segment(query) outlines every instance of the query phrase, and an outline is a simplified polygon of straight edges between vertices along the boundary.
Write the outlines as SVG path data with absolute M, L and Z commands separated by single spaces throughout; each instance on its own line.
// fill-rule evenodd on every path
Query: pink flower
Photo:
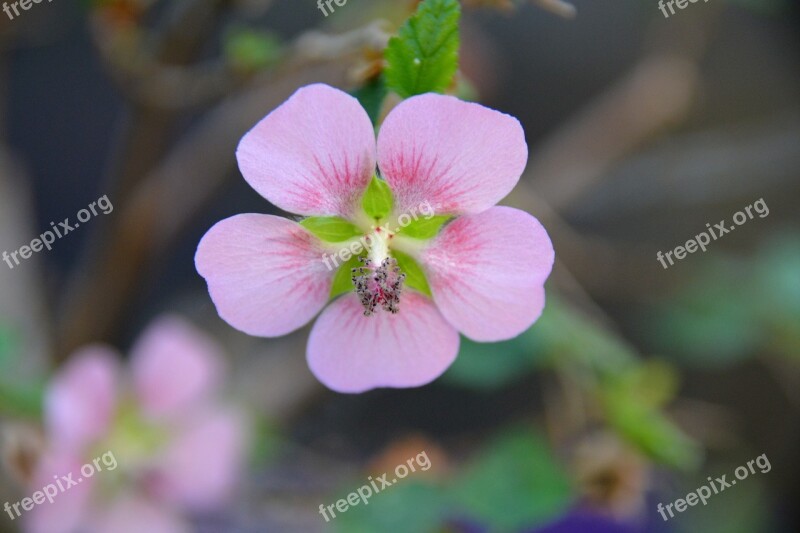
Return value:
M 45 402 L 45 428 L 49 449 L 38 465 L 31 489 L 39 492 L 52 483 L 59 489 L 55 497 L 34 507 L 24 518 L 26 531 L 48 533 L 83 531 L 103 533 L 143 532 L 174 533 L 190 530 L 181 512 L 205 510 L 224 504 L 232 490 L 245 455 L 246 427 L 242 414 L 218 401 L 217 390 L 224 366 L 217 346 L 198 330 L 177 317 L 163 317 L 148 328 L 132 350 L 130 376 L 122 377 L 116 351 L 100 345 L 84 348 L 73 356 L 47 387 Z
M 327 254 L 335 254 L 343 245 L 320 240 L 303 225 L 281 217 L 244 213 L 216 223 L 200 241 L 195 260 L 221 317 L 234 327 L 251 335 L 270 337 L 285 335 L 305 325 L 322 310 L 308 341 L 307 358 L 312 372 L 329 388 L 342 392 L 360 392 L 377 387 L 409 387 L 427 384 L 446 370 L 458 354 L 459 332 L 476 341 L 496 341 L 512 338 L 529 328 L 541 314 L 545 298 L 543 285 L 552 267 L 555 255 L 547 232 L 535 218 L 521 210 L 493 206 L 514 188 L 527 162 L 527 148 L 520 122 L 508 115 L 448 96 L 427 94 L 406 99 L 387 116 L 376 141 L 372 124 L 357 99 L 323 84 L 303 87 L 244 136 L 236 154 L 244 178 L 259 193 L 281 209 L 298 215 L 337 217 L 353 224 L 368 244 L 366 264 L 354 273 L 354 285 L 345 294 L 331 294 L 335 272 L 326 267 Z M 417 239 L 391 229 L 401 215 L 416 212 L 423 203 L 439 215 L 455 216 L 431 239 Z M 378 167 L 393 196 L 393 211 L 378 220 L 366 214 L 361 201 Z M 411 280 L 393 259 L 401 252 L 419 264 L 426 280 L 409 288 Z

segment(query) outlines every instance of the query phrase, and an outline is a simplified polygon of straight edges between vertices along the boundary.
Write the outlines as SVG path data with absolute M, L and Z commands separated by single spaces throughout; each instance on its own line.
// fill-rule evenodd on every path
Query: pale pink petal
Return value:
M 41 458 L 32 479 L 29 496 L 35 496 L 41 503 L 36 505 L 24 515 L 24 530 L 30 533 L 72 533 L 80 530 L 82 525 L 90 518 L 90 500 L 96 481 L 94 476 L 85 478 L 80 474 L 83 461 L 74 456 L 64 454 L 63 450 L 55 449 Z M 43 496 L 36 496 L 38 491 L 42 492 Z M 21 506 L 19 512 L 25 512 Z
M 47 389 L 45 397 L 45 422 L 49 437 L 54 445 L 62 449 L 79 451 L 82 447 L 103 436 L 108 429 L 116 408 L 119 365 L 116 353 L 110 348 L 96 345 L 84 348 L 75 353 L 53 379 Z
M 315 84 L 300 89 L 287 101 L 262 120 L 242 138 L 237 151 L 239 166 L 244 177 L 253 188 L 273 204 L 289 212 L 306 215 L 332 215 L 349 216 L 375 171 L 375 139 L 373 127 L 366 112 L 355 98 L 339 90 L 323 84 Z
M 517 183 L 527 163 L 527 147 L 522 127 L 515 118 L 474 103 L 467 103 L 450 96 L 428 94 L 410 98 L 397 106 L 385 120 L 378 138 L 378 160 L 381 173 L 395 193 L 395 209 L 399 214 L 412 212 L 427 201 L 438 214 L 478 213 L 494 205 L 511 191 Z
M 218 223 L 208 231 L 199 244 L 195 259 L 197 270 L 207 281 L 210 294 L 220 316 L 234 327 L 251 335 L 269 337 L 284 335 L 303 326 L 319 312 L 328 300 L 334 272 L 328 269 L 323 261 L 323 255 L 328 252 L 320 241 L 298 224 L 284 218 L 268 215 L 246 214 L 232 217 Z
M 363 316 L 363 308 L 355 293 L 346 294 L 335 301 L 322 313 L 311 331 L 307 349 L 307 358 L 311 370 L 322 383 L 337 392 L 356 393 L 379 387 L 415 387 L 429 383 L 443 373 L 455 359 L 459 345 L 459 336 L 453 327 L 447 323 L 429 299 L 413 291 L 405 291 L 401 297 L 398 314 L 393 314 L 380 310 L 370 317 Z
M 244 466 L 248 436 L 246 422 L 240 413 L 231 409 L 218 409 L 203 413 L 181 430 L 165 451 L 148 483 L 151 491 L 158 499 L 197 510 L 209 510 L 224 504 L 230 497 Z
M 188 524 L 171 510 L 161 506 L 155 501 L 149 501 L 135 495 L 126 495 L 112 502 L 109 508 L 102 508 L 88 531 L 94 533 L 189 533 L 191 530 Z
M 496 207 L 480 214 L 459 217 L 445 227 L 422 254 L 422 260 L 435 301 L 445 318 L 467 337 L 477 341 L 497 341 L 514 337 L 529 328 L 539 317 L 544 307 L 545 295 L 543 286 L 552 268 L 554 257 L 552 244 L 543 226 L 529 213 L 507 207 Z
M 133 385 L 140 407 L 146 416 L 157 418 L 179 415 L 208 398 L 215 391 L 223 372 L 223 358 L 219 346 L 209 337 L 186 321 L 175 316 L 168 316 L 159 319 L 149 326 L 132 349 L 131 358 Z

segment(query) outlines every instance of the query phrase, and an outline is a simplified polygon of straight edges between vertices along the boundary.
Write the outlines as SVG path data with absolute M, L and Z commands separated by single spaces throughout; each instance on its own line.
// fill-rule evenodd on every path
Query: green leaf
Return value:
M 346 220 L 336 217 L 328 216 L 322 217 L 310 217 L 301 221 L 300 224 L 320 239 L 327 242 L 343 242 L 362 235 L 362 232 L 354 225 Z
M 405 285 L 418 291 L 428 296 L 432 295 L 430 288 L 423 270 L 419 264 L 410 256 L 396 250 L 392 250 L 391 254 L 397 261 L 399 267 L 406 276 L 405 281 Z
M 442 92 L 451 85 L 458 66 L 460 5 L 457 0 L 424 0 L 419 6 L 416 12 L 400 29 L 397 36 L 391 38 L 385 52 L 387 67 L 385 73 L 387 87 L 405 98 L 428 92 Z
M 8 415 L 12 417 L 35 418 L 41 417 L 43 406 L 44 388 L 44 384 L 31 384 L 21 385 L 8 383 L 0 380 L 0 413 Z
M 564 302 L 552 291 L 548 291 L 547 303 L 542 315 L 536 323 L 516 338 L 496 343 L 476 343 L 463 338 L 459 356 L 443 378 L 450 383 L 475 389 L 491 390 L 505 386 L 523 377 L 537 368 L 548 364 L 562 364 L 584 366 L 599 374 L 614 374 L 626 368 L 636 360 L 635 355 L 613 335 L 586 318 Z
M 281 432 L 280 425 L 272 420 L 263 416 L 254 415 L 251 426 L 251 450 L 249 454 L 251 466 L 255 468 L 263 467 L 267 465 L 278 456 L 284 444 L 284 438 Z
M 18 344 L 16 339 L 10 328 L 0 325 L 0 375 L 6 375 L 10 372 L 11 364 L 13 360 L 13 356 Z
M 236 68 L 247 71 L 256 71 L 264 68 L 276 62 L 281 53 L 281 44 L 277 37 L 270 33 L 243 28 L 230 31 L 226 36 L 223 45 L 225 55 Z
M 497 438 L 466 471 L 458 481 L 454 490 L 454 497 L 466 513 L 488 525 L 493 532 L 519 531 L 523 528 L 531 528 L 555 518 L 566 510 L 574 499 L 567 475 L 544 440 L 536 434 L 526 429 L 516 429 Z
M 442 377 L 446 383 L 481 390 L 496 390 L 516 381 L 530 373 L 542 356 L 542 351 L 536 349 L 534 337 L 538 334 L 535 325 L 516 338 L 496 343 L 479 343 L 463 337 L 461 339 L 459 354 L 455 361 Z
M 393 206 L 393 198 L 391 190 L 386 182 L 374 175 L 366 191 L 362 200 L 362 206 L 367 215 L 376 220 L 381 220 L 391 213 Z
M 352 269 L 363 265 L 362 264 L 357 257 L 351 257 L 351 259 L 341 266 L 334 276 L 330 297 L 333 298 L 341 294 L 353 291 L 355 287 L 352 281 Z
M 373 124 L 377 124 L 383 104 L 385 98 L 388 92 L 383 76 L 378 76 L 368 82 L 357 90 L 353 92 L 353 96 L 357 98 L 366 111 Z
M 673 396 L 676 388 L 675 378 L 671 368 L 659 362 L 648 362 L 604 381 L 600 386 L 599 395 L 608 422 L 627 440 L 634 444 L 655 460 L 673 466 L 686 469 L 694 468 L 700 460 L 700 447 L 657 410 L 669 397 Z
M 356 506 L 349 507 L 345 513 L 337 512 L 334 520 L 335 530 L 345 533 L 354 533 L 383 532 L 388 533 L 431 532 L 438 531 L 446 517 L 446 494 L 436 487 L 413 480 L 405 479 L 393 484 L 390 489 L 373 495 L 365 506 L 360 500 Z M 341 494 L 340 498 L 345 499 L 348 494 Z M 352 487 L 351 491 L 357 491 L 358 487 Z
M 453 218 L 448 215 L 438 215 L 427 218 L 416 219 L 406 226 L 398 229 L 397 233 L 409 237 L 417 239 L 429 239 L 437 235 L 440 230 L 445 223 Z
M 613 374 L 627 368 L 636 361 L 637 354 L 617 336 L 562 300 L 553 291 L 548 291 L 548 300 L 542 316 L 534 326 L 537 332 L 536 338 L 554 364 L 573 364 L 585 366 L 600 375 Z

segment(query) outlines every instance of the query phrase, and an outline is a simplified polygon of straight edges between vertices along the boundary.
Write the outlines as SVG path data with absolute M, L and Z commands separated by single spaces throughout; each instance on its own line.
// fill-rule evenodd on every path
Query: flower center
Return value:
M 405 275 L 398 266 L 396 259 L 389 256 L 389 241 L 394 235 L 385 228 L 377 227 L 369 238 L 369 257 L 358 257 L 363 266 L 352 269 L 352 279 L 355 289 L 364 308 L 364 316 L 372 316 L 379 305 L 385 310 L 393 314 L 397 313 Z

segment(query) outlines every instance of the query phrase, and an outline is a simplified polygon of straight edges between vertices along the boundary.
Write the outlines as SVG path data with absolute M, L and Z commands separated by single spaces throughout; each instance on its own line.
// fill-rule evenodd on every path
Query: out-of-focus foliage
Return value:
M 410 479 L 406 479 L 372 497 L 366 506 L 360 503 L 343 514 L 337 514 L 335 521 L 336 530 L 345 533 L 380 531 L 390 533 L 398 533 L 410 531 L 435 531 L 442 523 L 448 506 L 445 491 L 440 487 Z M 357 490 L 358 487 L 354 486 L 338 496 L 342 499 L 348 492 Z
M 676 378 L 673 370 L 664 363 L 650 361 L 608 379 L 600 388 L 600 395 L 606 417 L 612 427 L 627 440 L 633 443 L 642 451 L 655 460 L 675 467 L 690 468 L 698 466 L 700 458 L 700 451 L 697 445 L 663 415 L 660 410 L 668 400 L 672 399 L 676 391 Z
M 391 39 L 385 53 L 387 64 L 385 75 L 388 87 L 404 98 L 428 92 L 442 92 L 451 85 L 458 66 L 459 38 L 459 25 L 461 9 L 458 0 L 425 0 L 419 6 L 416 13 L 401 27 L 397 35 Z
M 11 331 L 4 326 L 0 326 L 0 371 L 3 371 L 9 368 L 10 361 L 12 352 L 12 348 L 14 344 L 13 335 Z
M 35 418 L 40 415 L 42 406 L 42 386 L 19 381 L 12 369 L 17 363 L 15 355 L 20 354 L 19 343 L 13 331 L 0 325 L 0 413 L 25 418 Z
M 335 524 L 338 531 L 350 533 L 380 531 L 394 533 L 437 531 L 447 523 L 455 519 L 468 519 L 488 526 L 495 532 L 517 531 L 524 527 L 543 523 L 557 516 L 568 508 L 574 499 L 573 491 L 565 471 L 560 466 L 547 443 L 537 434 L 524 428 L 513 428 L 501 434 L 491 442 L 457 475 L 440 483 L 405 479 L 373 496 L 366 507 L 360 504 L 337 516 Z M 339 494 L 340 498 L 359 487 L 353 486 Z
M 514 382 L 542 366 L 568 366 L 586 369 L 594 378 L 586 394 L 598 401 L 607 422 L 627 441 L 633 444 L 652 459 L 675 467 L 690 468 L 697 465 L 700 456 L 698 446 L 660 412 L 675 395 L 677 376 L 666 363 L 645 362 L 629 347 L 608 330 L 600 327 L 572 309 L 557 297 L 550 296 L 543 315 L 535 325 L 517 338 L 494 344 L 480 344 L 464 339 L 459 357 L 444 377 L 448 383 L 481 390 L 493 390 Z
M 683 290 L 657 310 L 653 322 L 656 336 L 665 351 L 677 359 L 696 365 L 711 365 L 730 364 L 756 354 L 761 350 L 796 359 L 800 349 L 800 239 L 796 236 L 783 236 L 770 240 L 761 246 L 752 261 L 728 259 L 708 260 Z
M 223 46 L 225 55 L 230 63 L 238 70 L 248 72 L 260 70 L 276 62 L 282 53 L 282 49 L 279 39 L 271 33 L 244 28 L 238 28 L 227 33 Z
M 770 507 L 763 483 L 755 476 L 751 476 L 744 482 L 739 483 L 713 496 L 706 508 L 698 506 L 693 512 L 682 513 L 679 520 L 672 520 L 675 533 L 745 533 L 786 531 L 772 522 L 769 511 Z M 680 489 L 676 489 L 676 496 L 681 497 L 703 485 L 708 485 L 707 477 L 699 477 L 681 484 Z M 737 465 L 733 464 L 716 468 L 712 470 L 719 473 L 732 472 Z
M 380 115 L 382 105 L 388 92 L 383 76 L 381 75 L 370 80 L 360 88 L 353 92 L 353 96 L 357 98 L 366 111 L 372 122 L 376 124 Z
M 597 371 L 612 372 L 624 368 L 635 361 L 636 355 L 623 343 L 607 331 L 576 312 L 551 292 L 542 316 L 530 329 L 513 339 L 497 343 L 478 343 L 462 338 L 462 347 L 458 359 L 443 377 L 447 382 L 477 389 L 497 389 L 525 376 L 538 367 L 564 358 L 577 361 Z
M 463 474 L 454 488 L 454 496 L 459 507 L 465 511 L 469 517 L 491 526 L 491 531 L 517 531 L 523 527 L 541 524 L 557 516 L 568 508 L 573 498 L 571 486 L 565 472 L 560 466 L 546 442 L 532 431 L 515 429 L 497 438 Z

